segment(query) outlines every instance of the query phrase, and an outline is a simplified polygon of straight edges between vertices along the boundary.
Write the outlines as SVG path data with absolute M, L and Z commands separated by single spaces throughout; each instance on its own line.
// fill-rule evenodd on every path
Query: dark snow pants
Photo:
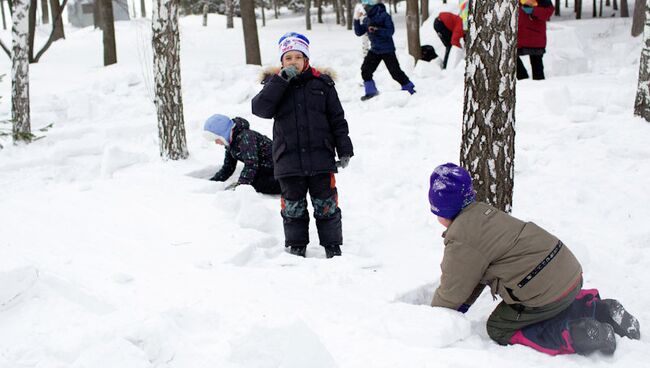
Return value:
M 446 69 L 447 64 L 450 51 L 452 46 L 451 44 L 452 32 L 444 24 L 438 17 L 434 21 L 434 29 L 446 49 L 445 54 L 443 61 L 443 69 Z
M 573 289 L 566 297 L 546 306 L 535 308 L 526 307 L 519 305 L 511 305 L 501 302 L 489 317 L 487 324 L 487 331 L 489 336 L 501 345 L 516 344 L 521 344 L 550 355 L 567 354 L 575 353 L 569 330 L 569 322 L 586 317 L 594 318 L 596 308 L 595 301 L 600 300 L 597 289 L 581 290 L 581 283 L 577 288 Z
M 529 55 L 532 70 L 533 80 L 545 80 L 543 61 L 543 54 L 541 55 Z M 523 63 L 519 55 L 517 58 L 517 80 L 525 79 L 530 78 Z
M 309 242 L 309 217 L 306 196 L 309 191 L 314 212 L 320 243 L 324 247 L 342 245 L 342 234 L 341 211 L 338 207 L 338 198 L 334 173 L 330 174 L 321 174 L 313 176 L 297 176 L 281 178 L 279 180 L 282 191 L 281 204 L 286 247 L 305 247 Z
M 274 177 L 272 169 L 259 169 L 252 183 L 253 188 L 259 193 L 268 194 L 280 194 L 281 192 L 280 183 Z
M 402 86 L 407 85 L 410 81 L 408 77 L 401 69 L 398 61 L 395 52 L 380 54 L 373 53 L 372 51 L 368 51 L 364 59 L 361 69 L 362 79 L 365 81 L 372 81 L 374 73 L 382 60 L 385 64 L 392 78 Z

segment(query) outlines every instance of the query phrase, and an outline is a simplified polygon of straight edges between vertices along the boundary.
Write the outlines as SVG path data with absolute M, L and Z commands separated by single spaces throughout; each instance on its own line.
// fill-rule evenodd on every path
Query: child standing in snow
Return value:
M 249 123 L 245 119 L 238 117 L 231 119 L 223 115 L 215 114 L 204 123 L 204 137 L 210 141 L 214 141 L 217 144 L 225 146 L 225 152 L 223 166 L 210 180 L 215 181 L 226 181 L 234 172 L 238 161 L 244 162 L 244 167 L 237 182 L 232 183 L 226 187 L 227 190 L 232 189 L 239 185 L 251 185 L 258 192 L 266 194 L 280 194 L 280 186 L 273 176 L 273 165 L 271 153 L 272 143 L 269 138 L 249 128 Z
M 432 212 L 447 229 L 443 234 L 445 247 L 440 282 L 432 301 L 432 306 L 451 308 L 465 313 L 487 284 L 493 296 L 498 295 L 503 299 L 487 320 L 487 334 L 500 345 L 521 344 L 551 355 L 576 353 L 584 355 L 597 351 L 611 355 L 617 347 L 614 334 L 640 340 L 640 328 L 638 320 L 628 313 L 618 301 L 613 299 L 601 299 L 596 289 L 582 290 L 582 267 L 570 250 L 558 238 L 531 222 L 523 222 L 485 203 L 476 202 L 470 175 L 466 170 L 454 164 L 449 163 L 436 167 L 430 178 L 429 200 Z
M 541 80 L 545 79 L 543 62 L 542 58 L 545 52 L 546 42 L 546 22 L 550 19 L 554 12 L 554 7 L 551 0 L 520 0 L 519 12 L 518 37 L 517 80 L 528 79 L 528 74 L 520 56 L 529 55 L 534 80 Z
M 282 68 L 265 72 L 263 81 L 264 87 L 252 100 L 252 110 L 255 115 L 264 118 L 273 118 L 273 150 L 274 172 L 281 186 L 282 196 L 281 200 L 285 239 L 285 245 L 292 254 L 304 257 L 309 239 L 309 219 L 306 196 L 309 191 L 314 212 L 320 243 L 325 249 L 327 258 L 341 255 L 342 236 L 341 213 L 334 174 L 338 166 L 345 168 L 353 154 L 353 147 L 349 136 L 348 125 L 331 76 L 311 67 L 309 63 L 309 40 L 303 35 L 296 33 L 287 33 L 279 39 L 279 55 Z M 339 162 L 335 162 L 335 153 L 339 155 Z
M 384 4 L 378 2 L 378 0 L 362 0 L 366 11 L 366 16 L 361 21 L 362 14 L 356 14 L 354 22 L 354 28 L 356 36 L 362 36 L 367 34 L 370 41 L 371 47 L 365 57 L 361 67 L 362 77 L 364 82 L 365 94 L 361 99 L 366 100 L 379 94 L 372 76 L 382 60 L 384 62 L 392 78 L 401 85 L 401 89 L 407 91 L 411 94 L 415 93 L 414 85 L 407 76 L 401 69 L 395 53 L 395 48 L 392 36 L 394 32 L 394 25 L 391 17 L 386 11 Z

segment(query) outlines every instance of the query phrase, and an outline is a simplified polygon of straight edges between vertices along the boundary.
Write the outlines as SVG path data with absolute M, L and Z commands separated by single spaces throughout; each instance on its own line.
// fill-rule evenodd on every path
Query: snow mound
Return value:
M 306 368 L 330 368 L 338 366 L 328 350 L 321 341 L 318 335 L 307 326 L 303 321 L 298 320 L 290 324 L 275 327 L 255 326 L 246 334 L 232 343 L 231 362 L 238 366 L 249 368 Z
M 25 296 L 32 287 L 36 284 L 39 278 L 39 273 L 37 269 L 33 267 L 27 266 L 14 269 L 7 272 L 0 273 L 0 311 L 11 307 L 19 303 Z
M 104 178 L 111 178 L 116 171 L 146 160 L 146 156 L 139 153 L 127 151 L 115 145 L 110 145 L 105 148 L 102 155 L 101 166 L 101 176 Z

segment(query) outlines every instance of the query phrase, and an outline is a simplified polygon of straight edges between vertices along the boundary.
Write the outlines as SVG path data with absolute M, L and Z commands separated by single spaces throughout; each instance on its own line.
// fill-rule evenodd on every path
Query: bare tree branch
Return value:
M 36 55 L 33 60 L 33 63 L 37 63 L 42 55 L 47 51 L 53 42 L 54 40 L 55 28 L 57 23 L 61 17 L 63 12 L 59 12 L 54 20 L 53 19 L 52 26 L 53 24 L 52 30 L 48 39 L 48 40 L 43 47 Z M 68 0 L 63 0 L 62 4 L 61 5 L 61 9 L 65 9 Z
M 5 52 L 10 59 L 11 57 L 11 52 L 7 46 L 0 40 L 0 45 Z

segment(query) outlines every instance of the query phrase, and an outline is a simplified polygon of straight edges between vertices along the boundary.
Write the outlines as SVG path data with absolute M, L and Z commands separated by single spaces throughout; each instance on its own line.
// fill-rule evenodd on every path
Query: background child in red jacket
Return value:
M 545 79 L 542 57 L 546 51 L 546 23 L 554 13 L 554 7 L 551 0 L 520 0 L 518 30 L 518 43 L 517 76 L 517 80 L 526 79 L 529 77 L 520 56 L 525 55 L 529 55 L 534 80 L 541 80 Z

